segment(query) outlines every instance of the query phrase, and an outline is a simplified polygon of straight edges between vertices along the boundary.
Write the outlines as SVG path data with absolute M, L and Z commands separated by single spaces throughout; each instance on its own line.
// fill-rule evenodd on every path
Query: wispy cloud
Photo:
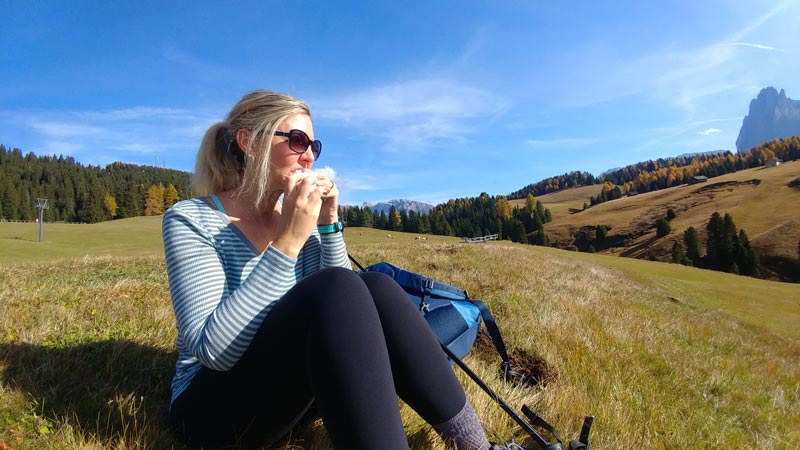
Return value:
M 219 79 L 229 77 L 234 71 L 231 67 L 212 62 L 208 59 L 204 59 L 193 54 L 175 47 L 171 46 L 161 49 L 161 56 L 165 63 L 177 66 L 187 70 L 195 76 L 201 77 L 207 80 L 212 79 Z
M 553 139 L 538 140 L 534 139 L 525 141 L 525 144 L 532 147 L 541 148 L 562 148 L 567 147 L 571 148 L 588 146 L 596 143 L 600 140 L 591 138 L 557 138 Z
M 705 98 L 721 93 L 742 88 L 749 85 L 748 73 L 750 73 L 746 68 L 757 63 L 743 56 L 737 47 L 748 47 L 766 50 L 777 50 L 776 48 L 744 41 L 749 35 L 762 29 L 766 23 L 784 9 L 786 5 L 779 5 L 740 27 L 733 33 L 707 45 L 685 52 L 667 52 L 655 55 L 654 58 L 647 58 L 649 62 L 656 63 L 655 67 L 666 67 L 655 62 L 659 60 L 667 64 L 669 68 L 656 78 L 654 84 L 661 97 L 668 100 L 690 112 L 694 111 L 698 102 Z
M 734 42 L 727 45 L 734 46 L 738 46 L 749 47 L 763 50 L 783 52 L 786 53 L 792 53 L 792 51 L 784 49 L 763 45 L 759 44 L 742 42 Z
M 701 131 L 699 131 L 698 134 L 705 135 L 707 136 L 714 133 L 718 133 L 722 130 L 720 130 L 716 128 L 711 128 Z
M 317 119 L 345 128 L 352 128 L 359 132 L 376 134 L 385 140 L 385 147 L 409 149 L 423 147 L 435 140 L 459 141 L 476 132 L 474 121 L 487 120 L 504 109 L 506 102 L 489 91 L 443 78 L 432 78 L 398 82 L 369 88 L 362 91 L 350 92 L 314 100 L 314 114 Z
M 115 154 L 118 161 L 132 158 L 140 160 L 144 154 L 148 157 L 159 153 L 162 159 L 169 157 L 172 164 L 181 159 L 192 160 L 203 132 L 215 120 L 211 115 L 186 110 L 140 106 L 126 109 L 57 111 L 53 110 L 21 110 L 0 112 L 0 121 L 9 123 L 20 129 L 28 129 L 33 147 L 28 150 L 46 154 L 62 154 L 78 157 L 90 164 L 105 163 L 108 157 L 100 157 L 104 154 Z

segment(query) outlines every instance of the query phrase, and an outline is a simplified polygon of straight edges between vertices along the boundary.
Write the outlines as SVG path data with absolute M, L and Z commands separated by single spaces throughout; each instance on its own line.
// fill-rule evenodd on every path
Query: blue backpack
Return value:
M 505 345 L 494 318 L 486 305 L 481 301 L 470 299 L 466 291 L 451 285 L 428 278 L 422 275 L 404 270 L 385 262 L 381 262 L 365 268 L 350 255 L 351 260 L 357 265 L 362 272 L 381 272 L 393 278 L 405 291 L 444 346 L 459 358 L 463 358 L 473 346 L 479 331 L 483 331 L 492 341 L 503 362 L 501 367 L 506 376 L 512 373 Z M 487 332 L 481 329 L 481 320 L 485 324 Z
M 393 278 L 404 290 L 410 299 L 416 306 L 440 341 L 442 348 L 452 364 L 456 364 L 514 419 L 543 450 L 563 450 L 564 446 L 561 438 L 553 427 L 524 404 L 522 411 L 527 420 L 522 417 L 501 398 L 474 372 L 461 359 L 467 354 L 474 344 L 479 330 L 490 338 L 502 359 L 501 370 L 505 379 L 523 380 L 525 376 L 512 370 L 504 342 L 494 319 L 487 306 L 481 301 L 470 299 L 466 291 L 458 288 L 397 267 L 385 262 L 378 263 L 365 268 L 349 254 L 348 256 L 362 272 L 381 272 Z M 569 450 L 589 450 L 589 434 L 595 417 L 586 416 L 579 439 L 570 441 L 568 445 Z M 555 437 L 557 442 L 553 443 L 546 440 L 535 430 L 534 426 L 540 427 L 548 431 Z M 489 333 L 480 327 L 482 319 Z

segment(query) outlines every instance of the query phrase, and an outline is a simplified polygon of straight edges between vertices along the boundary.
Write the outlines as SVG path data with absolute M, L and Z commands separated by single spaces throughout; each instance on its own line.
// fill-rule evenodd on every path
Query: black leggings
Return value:
M 359 274 L 348 269 L 330 268 L 320 271 L 299 282 L 274 306 L 246 352 L 232 370 L 223 372 L 202 368 L 187 388 L 172 404 L 170 418 L 172 426 L 188 444 L 210 448 L 234 444 L 246 446 L 280 441 L 302 418 L 314 399 L 334 446 L 343 449 L 409 449 L 399 412 L 396 394 L 431 425 L 446 422 L 460 412 L 466 402 L 465 394 L 430 328 L 402 289 L 388 276 L 378 273 Z

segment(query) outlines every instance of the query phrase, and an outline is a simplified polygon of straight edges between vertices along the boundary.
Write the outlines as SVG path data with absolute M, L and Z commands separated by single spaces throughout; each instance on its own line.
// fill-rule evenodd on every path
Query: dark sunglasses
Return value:
M 311 146 L 311 150 L 315 160 L 319 158 L 322 148 L 322 143 L 318 140 L 311 141 L 308 135 L 304 131 L 297 129 L 293 129 L 288 132 L 275 131 L 275 136 L 287 137 L 290 149 L 295 152 L 301 154 L 307 151 L 308 147 Z

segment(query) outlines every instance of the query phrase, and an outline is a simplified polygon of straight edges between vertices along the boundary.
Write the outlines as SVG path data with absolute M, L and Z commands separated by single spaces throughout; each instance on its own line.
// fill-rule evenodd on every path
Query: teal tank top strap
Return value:
M 225 209 L 217 195 L 212 193 L 211 195 L 210 193 L 210 197 L 218 210 L 219 211 L 224 214 L 227 215 L 227 213 Z

